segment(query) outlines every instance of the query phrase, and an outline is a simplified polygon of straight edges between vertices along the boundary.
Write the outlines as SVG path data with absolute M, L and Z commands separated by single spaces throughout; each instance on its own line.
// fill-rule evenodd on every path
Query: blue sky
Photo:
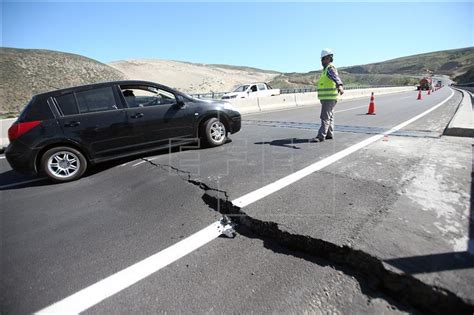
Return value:
M 336 66 L 346 66 L 375 62 L 418 53 L 474 46 L 473 22 L 474 18 L 474 6 L 472 2 L 456 3 L 430 3 L 424 2 L 372 3 L 274 3 L 270 2 L 256 3 L 249 2 L 231 3 L 214 2 L 210 3 L 114 2 L 49 2 L 2 2 L 2 47 L 50 49 L 80 54 L 104 62 L 127 59 L 146 58 L 173 59 L 194 62 L 242 65 L 289 72 L 304 72 L 321 68 L 319 60 L 320 49 L 327 47 L 334 49 Z

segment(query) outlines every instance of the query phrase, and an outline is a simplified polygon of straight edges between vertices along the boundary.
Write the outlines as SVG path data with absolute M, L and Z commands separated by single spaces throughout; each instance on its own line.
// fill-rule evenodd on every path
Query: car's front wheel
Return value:
M 45 152 L 41 160 L 41 169 L 50 179 L 56 182 L 66 182 L 78 179 L 83 175 L 87 168 L 87 161 L 81 152 L 71 147 L 55 147 Z
M 221 145 L 226 141 L 227 137 L 227 130 L 223 122 L 216 118 L 211 118 L 205 122 L 203 126 L 204 132 L 204 137 L 206 141 L 209 146 L 217 146 Z

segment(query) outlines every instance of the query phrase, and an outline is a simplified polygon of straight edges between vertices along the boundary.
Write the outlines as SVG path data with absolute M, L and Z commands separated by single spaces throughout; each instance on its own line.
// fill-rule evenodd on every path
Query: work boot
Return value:
M 333 138 L 332 134 L 331 136 L 326 136 L 325 139 L 328 140 L 334 139 Z

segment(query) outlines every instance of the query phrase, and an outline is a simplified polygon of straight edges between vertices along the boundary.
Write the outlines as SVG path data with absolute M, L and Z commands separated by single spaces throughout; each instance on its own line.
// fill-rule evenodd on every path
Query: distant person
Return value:
M 311 142 L 321 142 L 327 139 L 333 139 L 334 135 L 334 108 L 337 102 L 338 94 L 344 94 L 343 83 L 338 74 L 336 67 L 332 64 L 333 60 L 333 52 L 329 49 L 324 49 L 321 53 L 321 61 L 323 68 L 322 74 L 317 83 L 318 98 L 322 105 L 320 118 L 321 120 L 321 126 L 316 137 L 311 140 Z

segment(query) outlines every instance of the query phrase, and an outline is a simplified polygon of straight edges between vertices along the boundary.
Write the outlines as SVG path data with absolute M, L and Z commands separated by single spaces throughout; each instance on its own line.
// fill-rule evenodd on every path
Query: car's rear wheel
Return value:
M 87 168 L 87 161 L 81 152 L 73 148 L 64 146 L 62 147 L 57 147 L 50 149 L 43 154 L 41 161 L 41 169 L 50 179 L 56 182 L 66 182 L 78 179 L 83 175 Z
M 226 141 L 227 135 L 227 130 L 225 124 L 217 118 L 211 118 L 205 122 L 203 126 L 204 132 L 204 136 L 206 143 L 210 146 L 217 146 L 221 145 Z

